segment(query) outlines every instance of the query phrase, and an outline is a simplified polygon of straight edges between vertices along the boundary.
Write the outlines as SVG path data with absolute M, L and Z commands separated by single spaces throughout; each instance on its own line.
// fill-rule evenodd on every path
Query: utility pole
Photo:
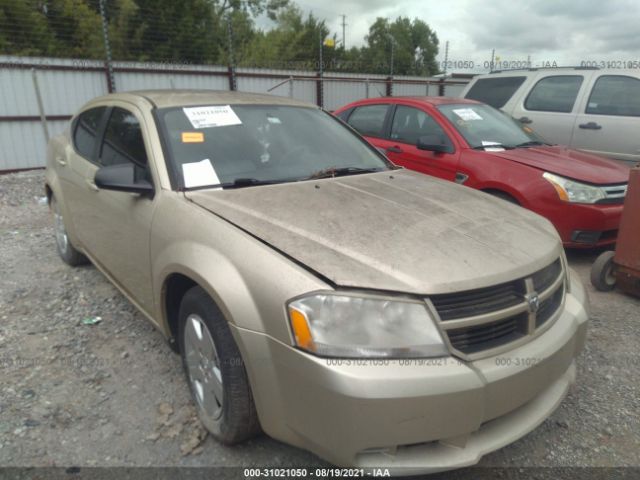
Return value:
M 447 73 L 447 67 L 449 52 L 449 43 L 450 42 L 446 41 L 445 46 L 444 67 L 443 72 L 443 76 L 440 78 L 438 88 L 438 96 L 445 96 L 446 92 L 446 85 L 445 85 Z
M 346 50 L 345 35 L 346 19 L 346 15 L 342 14 L 341 17 L 342 17 L 342 21 L 341 25 L 342 27 L 342 45 L 344 50 Z
M 230 90 L 233 91 L 237 90 L 237 84 L 235 68 L 235 63 L 233 45 L 233 33 L 232 26 L 231 17 L 229 14 L 227 18 L 228 50 L 228 63 L 229 85 Z
M 390 34 L 389 37 L 391 46 L 390 59 L 390 71 L 389 76 L 393 78 L 394 68 L 394 49 L 395 39 Z
M 449 50 L 449 41 L 446 41 L 445 46 L 444 64 L 443 73 L 446 78 L 448 62 Z
M 316 95 L 317 105 L 322 108 L 324 107 L 323 76 L 323 40 L 322 23 L 319 26 L 318 38 L 319 42 L 319 56 L 318 75 L 318 79 L 316 83 Z
M 495 49 L 492 49 L 491 59 L 490 66 L 490 70 L 493 71 L 495 69 L 494 66 L 495 53 Z
M 112 64 L 112 58 L 108 32 L 108 25 L 105 8 L 105 0 L 99 0 L 99 6 L 102 23 L 103 38 L 105 49 L 105 66 L 107 78 L 107 84 L 108 92 L 112 94 L 116 89 Z

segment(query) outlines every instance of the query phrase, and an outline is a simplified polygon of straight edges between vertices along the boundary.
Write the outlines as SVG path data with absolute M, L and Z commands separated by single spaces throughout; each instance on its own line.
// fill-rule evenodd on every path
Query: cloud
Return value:
M 640 3 L 636 0 L 592 0 L 570 1 L 546 0 L 450 0 L 446 3 L 433 0 L 336 0 L 300 0 L 296 2 L 306 13 L 310 12 L 326 21 L 332 32 L 342 38 L 341 14 L 347 15 L 346 41 L 347 47 L 363 45 L 370 26 L 378 16 L 393 19 L 399 16 L 422 19 L 436 31 L 441 43 L 440 61 L 443 57 L 445 41 L 450 41 L 450 60 L 472 60 L 479 64 L 490 58 L 492 48 L 503 58 L 526 60 L 529 55 L 534 62 L 555 62 L 561 65 L 578 65 L 585 60 L 640 60 L 637 38 L 638 20 L 640 16 Z

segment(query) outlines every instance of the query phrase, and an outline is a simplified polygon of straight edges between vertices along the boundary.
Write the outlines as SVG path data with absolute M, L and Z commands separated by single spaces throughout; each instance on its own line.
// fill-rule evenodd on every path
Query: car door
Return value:
M 577 113 L 578 100 L 585 92 L 585 77 L 589 77 L 591 72 L 579 72 L 581 73 L 549 74 L 539 76 L 527 94 L 517 102 L 511 114 L 514 118 L 529 126 L 546 141 L 563 145 L 570 145 Z
M 107 109 L 106 105 L 90 108 L 80 113 L 71 124 L 70 131 L 71 142 L 65 146 L 65 152 L 54 159 L 54 166 L 60 182 L 61 193 L 64 201 L 60 203 L 66 211 L 65 218 L 70 221 L 81 245 L 84 245 L 84 237 L 77 227 L 78 211 L 76 207 L 85 201 L 86 191 L 86 185 L 85 181 L 87 170 L 91 162 L 95 160 L 98 134 L 103 123 Z
M 149 141 L 145 140 L 146 132 L 142 122 L 142 117 L 136 109 L 125 104 L 114 104 L 107 112 L 107 119 L 101 133 L 95 163 L 91 163 L 86 170 L 84 181 L 85 194 L 83 203 L 78 208 L 78 227 L 93 261 L 103 268 L 132 298 L 145 312 L 151 312 L 153 307 L 153 296 L 151 284 L 150 245 L 150 232 L 155 203 L 153 198 L 130 193 L 99 189 L 94 182 L 95 174 L 100 167 L 105 166 L 132 163 L 135 167 L 136 177 L 154 183 L 148 147 Z
M 453 143 L 443 128 L 433 116 L 421 109 L 406 105 L 396 105 L 392 117 L 388 141 L 385 145 L 387 156 L 398 165 L 430 175 L 448 180 L 455 181 L 457 169 L 459 159 L 459 152 L 454 147 Z M 440 139 L 440 143 L 449 147 L 449 152 L 434 152 L 417 149 L 418 138 L 432 135 Z
M 379 149 L 384 153 L 386 146 L 386 142 L 384 137 L 389 115 L 391 104 L 364 104 L 351 109 L 346 119 L 347 123 L 367 139 L 373 145 Z M 344 120 L 343 116 L 339 117 Z
M 594 75 L 589 87 L 589 95 L 586 95 L 580 107 L 580 112 L 577 117 L 576 126 L 571 144 L 572 147 L 615 158 L 632 162 L 640 161 L 640 141 L 638 135 L 640 128 L 640 79 L 633 75 L 603 74 Z

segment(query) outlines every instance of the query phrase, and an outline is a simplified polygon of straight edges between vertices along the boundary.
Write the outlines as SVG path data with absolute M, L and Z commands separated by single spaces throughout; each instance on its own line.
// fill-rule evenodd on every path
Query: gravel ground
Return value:
M 224 447 L 205 435 L 194 413 L 178 356 L 170 350 L 161 336 L 97 270 L 90 266 L 71 269 L 56 256 L 49 208 L 43 202 L 43 172 L 37 171 L 0 176 L 0 379 L 0 466 L 262 466 L 321 465 L 316 456 L 262 436 L 237 447 Z M 597 254 L 593 252 L 569 252 L 569 260 L 587 285 L 593 302 L 588 345 L 578 363 L 578 382 L 560 408 L 536 430 L 519 441 L 482 459 L 481 467 L 535 467 L 583 467 L 640 466 L 639 333 L 640 301 L 617 292 L 599 294 L 588 283 L 589 268 Z M 458 471 L 456 478 L 493 478 L 492 469 L 475 469 L 472 476 Z M 98 317 L 102 320 L 91 326 L 82 321 Z

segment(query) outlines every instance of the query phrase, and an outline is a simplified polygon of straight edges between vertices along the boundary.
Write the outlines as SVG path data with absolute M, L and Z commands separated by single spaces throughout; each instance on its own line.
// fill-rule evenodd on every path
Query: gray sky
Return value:
M 445 41 L 449 41 L 449 60 L 474 62 L 476 71 L 483 70 L 483 64 L 490 60 L 493 47 L 501 61 L 526 61 L 529 55 L 533 66 L 556 62 L 557 66 L 578 65 L 583 61 L 640 61 L 640 36 L 638 32 L 640 17 L 640 2 L 636 0 L 452 0 L 445 1 L 425 0 L 323 0 L 292 0 L 300 6 L 305 13 L 312 11 L 314 15 L 325 20 L 331 31 L 341 37 L 341 14 L 347 15 L 346 40 L 347 47 L 363 45 L 369 27 L 378 16 L 393 19 L 399 16 L 417 17 L 429 24 L 436 32 L 441 43 L 439 60 L 443 60 Z M 459 67 L 453 71 L 464 71 Z

